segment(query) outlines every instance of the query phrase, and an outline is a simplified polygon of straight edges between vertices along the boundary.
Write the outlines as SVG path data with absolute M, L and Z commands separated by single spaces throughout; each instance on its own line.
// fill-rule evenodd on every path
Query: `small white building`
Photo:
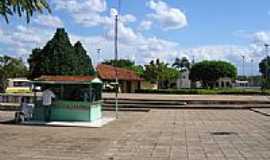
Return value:
M 221 88 L 231 88 L 233 85 L 232 79 L 228 77 L 223 77 L 225 78 L 221 78 L 217 81 L 216 86 L 216 87 Z
M 245 88 L 249 86 L 249 81 L 246 81 L 236 80 L 234 84 L 234 87 L 241 88 Z
M 176 85 L 177 89 L 191 88 L 191 82 L 189 78 L 189 70 L 185 70 L 182 72 L 181 73 L 179 77 L 176 81 Z

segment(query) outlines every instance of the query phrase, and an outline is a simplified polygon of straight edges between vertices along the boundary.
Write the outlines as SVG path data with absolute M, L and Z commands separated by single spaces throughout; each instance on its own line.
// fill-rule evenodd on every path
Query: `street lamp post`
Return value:
M 115 55 L 115 65 L 114 63 L 115 70 L 115 109 L 116 117 L 118 120 L 118 95 L 119 89 L 118 74 L 116 66 L 116 64 L 118 60 L 118 15 L 115 15 L 115 32 L 114 47 L 115 51 L 114 49 Z
M 246 56 L 242 55 L 242 72 L 244 78 L 245 76 L 245 57 Z
M 264 44 L 266 57 L 265 62 L 265 73 L 266 85 L 268 82 L 267 83 L 268 79 L 268 73 L 269 75 L 268 71 L 269 73 L 268 68 L 268 64 L 267 59 L 268 61 L 268 55 L 269 47 L 270 45 L 267 43 Z
M 266 43 L 264 44 L 266 55 L 267 57 L 268 55 L 268 53 L 270 44 Z
M 116 64 L 118 60 L 118 42 L 119 44 L 118 39 L 118 23 L 120 14 L 121 6 L 121 0 L 118 0 L 118 7 L 117 12 L 115 16 L 115 26 L 114 31 L 115 29 L 114 42 L 114 46 L 115 62 L 114 66 L 115 70 L 115 116 L 117 120 L 119 118 L 118 111 L 118 97 L 119 87 L 118 72 L 116 66 Z
M 253 76 L 254 72 L 254 61 L 255 60 L 251 59 L 251 71 L 250 75 Z
M 95 51 L 97 51 L 97 62 L 96 62 L 98 66 L 98 63 L 101 63 L 100 58 L 101 56 L 101 49 L 99 48 Z M 100 62 L 98 62 L 99 60 Z
M 253 68 L 254 66 L 253 65 L 254 61 L 255 60 L 251 59 L 251 71 L 250 75 L 251 85 L 254 86 L 254 78 L 253 74 L 254 70 Z

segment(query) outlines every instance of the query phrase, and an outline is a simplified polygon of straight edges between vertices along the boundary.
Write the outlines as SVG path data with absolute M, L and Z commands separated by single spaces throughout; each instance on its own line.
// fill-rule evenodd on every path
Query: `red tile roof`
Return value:
M 97 67 L 97 72 L 99 77 L 103 80 L 115 80 L 116 75 L 116 71 L 117 71 L 118 79 L 120 80 L 137 81 L 142 81 L 143 79 L 133 71 L 132 70 L 116 67 L 110 66 L 112 65 L 99 64 Z
M 41 76 L 41 77 L 34 79 L 37 81 L 57 81 L 55 82 L 60 81 L 64 82 L 67 81 L 72 81 L 77 82 L 90 81 L 94 79 L 96 77 L 92 76 Z

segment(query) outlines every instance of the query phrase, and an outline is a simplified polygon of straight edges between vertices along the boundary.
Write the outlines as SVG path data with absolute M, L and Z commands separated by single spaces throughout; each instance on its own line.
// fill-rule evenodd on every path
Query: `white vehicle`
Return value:
M 7 87 L 5 92 L 8 93 L 31 93 L 32 91 L 32 85 L 31 81 L 27 80 L 29 79 L 23 78 L 14 78 L 12 79 L 8 79 L 8 87 Z

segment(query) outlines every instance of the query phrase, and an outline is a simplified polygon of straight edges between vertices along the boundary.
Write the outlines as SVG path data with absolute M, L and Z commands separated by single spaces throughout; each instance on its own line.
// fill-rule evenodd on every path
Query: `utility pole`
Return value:
M 118 98 L 119 86 L 118 73 L 117 69 L 116 64 L 118 60 L 118 24 L 120 12 L 121 2 L 121 0 L 118 0 L 118 5 L 117 14 L 115 16 L 115 29 L 114 42 L 114 46 L 115 62 L 114 66 L 115 70 L 115 116 L 117 120 L 119 118 L 118 111 L 119 110 L 118 107 Z
M 97 54 L 99 61 L 100 59 L 100 55 L 101 57 L 100 53 L 101 55 L 101 49 L 99 47 L 97 50 Z
M 195 63 L 195 56 L 192 56 L 192 65 L 196 64 Z
M 250 75 L 253 76 L 254 72 L 254 61 L 255 60 L 251 59 L 251 71 Z
M 268 53 L 270 44 L 266 43 L 264 44 L 265 48 L 266 56 L 268 56 Z
M 253 71 L 253 65 L 254 61 L 255 60 L 251 59 L 251 71 L 250 75 L 251 85 L 254 86 L 254 82 Z
M 269 75 L 268 71 L 269 73 L 268 68 L 268 60 L 267 62 L 268 58 L 269 54 L 268 56 L 269 47 L 270 45 L 267 43 L 266 43 L 264 44 L 266 57 L 265 62 L 265 78 L 267 82 L 268 78 L 268 73 Z
M 101 55 L 101 49 L 99 47 L 97 50 L 96 48 L 97 59 L 96 57 L 97 61 L 96 59 L 96 65 L 98 65 L 100 63 L 102 63 L 98 61 L 100 61 L 100 55 L 101 57 L 100 53 Z
M 242 57 L 242 72 L 244 78 L 245 76 L 245 56 L 244 55 L 240 56 Z

